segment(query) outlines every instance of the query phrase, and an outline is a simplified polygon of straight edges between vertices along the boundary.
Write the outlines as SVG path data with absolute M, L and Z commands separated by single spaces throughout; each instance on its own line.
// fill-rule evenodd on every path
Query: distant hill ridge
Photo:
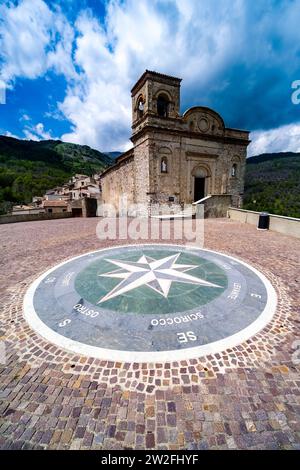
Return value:
M 37 141 L 16 139 L 16 138 L 4 136 L 0 136 L 0 155 L 6 155 L 15 159 L 38 161 L 45 161 L 51 163 L 58 162 L 64 165 L 68 168 L 73 165 L 82 165 L 88 168 L 87 163 L 91 163 L 92 170 L 95 165 L 95 169 L 106 167 L 112 163 L 112 159 L 109 155 L 100 152 L 86 145 L 82 145 L 71 143 L 66 143 L 59 140 L 47 140 Z
M 5 212 L 15 203 L 30 203 L 34 195 L 42 195 L 46 190 L 65 183 L 74 173 L 92 174 L 103 170 L 112 164 L 120 152 L 110 152 L 102 153 L 87 146 L 70 143 L 65 143 L 59 140 L 30 141 L 17 139 L 0 135 L 0 214 Z M 267 211 L 272 213 L 300 218 L 300 153 L 286 152 L 268 153 L 248 158 L 246 166 L 244 208 L 259 211 Z
M 118 151 L 115 151 L 111 152 L 106 152 L 104 153 L 113 159 L 115 159 L 119 157 L 122 153 L 123 152 Z
M 247 164 L 260 163 L 265 161 L 274 160 L 278 160 L 279 158 L 300 157 L 300 153 L 290 152 L 278 152 L 276 153 L 265 153 L 250 157 L 247 158 Z

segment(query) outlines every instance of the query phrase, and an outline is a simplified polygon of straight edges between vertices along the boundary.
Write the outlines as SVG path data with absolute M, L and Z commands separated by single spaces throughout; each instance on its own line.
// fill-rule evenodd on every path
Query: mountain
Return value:
M 104 153 L 113 159 L 116 159 L 118 157 L 123 153 L 118 151 L 114 151 L 112 152 L 106 152 Z
M 102 171 L 113 163 L 119 152 L 102 153 L 87 146 L 68 143 L 64 143 L 58 140 L 33 141 L 21 140 L 10 137 L 0 136 L 0 214 L 5 212 L 15 203 L 30 203 L 33 196 L 43 195 L 47 190 L 64 183 L 75 173 L 91 174 Z M 247 159 L 245 181 L 245 194 L 243 208 L 258 211 L 266 211 L 276 214 L 300 218 L 300 153 L 285 152 L 287 153 L 272 153 L 255 156 Z
M 245 187 L 245 192 L 243 208 L 258 211 L 266 211 L 270 213 L 287 216 L 300 218 L 300 153 L 285 152 L 279 153 L 268 153 L 248 158 L 246 162 Z
M 44 194 L 46 190 L 62 184 L 67 181 L 70 177 L 76 173 L 81 173 L 91 175 L 97 172 L 101 172 L 106 168 L 111 165 L 113 161 L 110 156 L 93 149 L 85 145 L 79 145 L 70 143 L 66 143 L 56 140 L 33 141 L 21 140 L 4 136 L 0 136 L 0 213 L 5 213 L 14 203 L 28 203 L 32 201 L 32 196 Z

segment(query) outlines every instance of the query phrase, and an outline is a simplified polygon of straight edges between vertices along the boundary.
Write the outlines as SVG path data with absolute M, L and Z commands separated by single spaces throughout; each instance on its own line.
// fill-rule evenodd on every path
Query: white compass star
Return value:
M 123 280 L 101 299 L 97 303 L 101 303 L 123 294 L 141 286 L 145 285 L 167 298 L 172 282 L 178 282 L 198 285 L 208 287 L 213 287 L 222 288 L 220 286 L 191 275 L 186 272 L 199 266 L 192 265 L 175 264 L 181 253 L 178 253 L 158 260 L 144 255 L 136 262 L 107 259 L 107 261 L 119 267 L 117 270 L 98 276 L 123 279 Z

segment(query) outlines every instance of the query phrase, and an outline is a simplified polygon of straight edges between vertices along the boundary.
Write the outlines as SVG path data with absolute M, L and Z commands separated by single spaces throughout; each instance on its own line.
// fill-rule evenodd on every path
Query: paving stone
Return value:
M 66 430 L 62 433 L 61 440 L 61 442 L 64 444 L 68 444 L 71 440 L 73 433 L 71 430 L 68 429 Z
M 10 346 L 5 367 L 1 368 L 0 411 L 4 422 L 0 424 L 0 448 L 45 449 L 135 448 L 188 449 L 194 450 L 211 448 L 228 449 L 300 449 L 299 366 L 292 364 L 293 343 L 299 330 L 297 321 L 299 288 L 296 282 L 299 266 L 300 240 L 273 232 L 261 233 L 251 226 L 225 219 L 205 220 L 205 247 L 240 258 L 265 274 L 274 286 L 278 295 L 278 305 L 276 314 L 270 325 L 253 338 L 229 350 L 206 357 L 177 362 L 147 364 L 114 362 L 82 357 L 62 350 L 48 343 L 30 330 L 23 317 L 22 308 L 23 296 L 30 283 L 41 273 L 65 259 L 111 245 L 112 241 L 100 241 L 96 236 L 97 219 L 67 219 L 0 226 L 0 240 L 6 246 L 1 261 L 6 265 L 6 274 L 1 283 L 2 305 L 0 316 L 0 329 L 4 331 Z
M 155 447 L 155 437 L 153 433 L 148 433 L 146 436 L 146 448 L 150 449 Z
M 82 444 L 82 443 L 81 439 L 75 439 L 71 442 L 70 449 L 71 450 L 79 450 Z

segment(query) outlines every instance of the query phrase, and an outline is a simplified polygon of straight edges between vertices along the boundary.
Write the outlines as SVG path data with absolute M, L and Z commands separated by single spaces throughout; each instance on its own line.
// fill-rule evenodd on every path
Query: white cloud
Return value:
M 19 121 L 23 122 L 21 121 L 30 121 L 31 119 L 29 115 L 25 113 L 25 114 L 22 115 L 19 120 Z
M 53 39 L 58 32 L 59 36 L 59 41 L 57 41 L 53 49 L 48 52 L 47 57 L 47 67 L 51 69 L 52 68 L 58 73 L 64 75 L 68 79 L 75 79 L 77 75 L 74 68 L 72 54 L 73 50 L 74 32 L 73 28 L 70 25 L 65 17 L 61 14 L 56 13 L 55 16 L 53 14 L 53 23 L 54 27 L 52 30 Z
M 38 141 L 44 139 L 48 140 L 50 139 L 54 139 L 54 138 L 51 133 L 51 131 L 46 131 L 44 127 L 43 123 L 38 123 L 38 124 L 30 126 L 26 126 L 23 130 L 24 136 L 25 134 L 26 139 Z
M 270 153 L 283 151 L 300 152 L 300 123 L 293 124 L 285 125 L 275 129 L 267 130 L 268 131 L 261 130 L 255 131 L 250 134 L 250 138 L 252 141 L 248 148 L 248 156 L 258 155 L 264 153 Z
M 291 71 L 298 45 L 299 30 L 297 21 L 299 10 L 298 2 L 287 2 L 274 8 L 271 0 L 265 0 L 264 6 L 257 3 L 240 0 L 131 0 L 111 0 L 108 4 L 106 18 L 99 21 L 90 10 L 83 9 L 72 26 L 54 1 L 50 7 L 42 0 L 22 0 L 16 5 L 10 1 L 0 7 L 0 14 L 4 20 L 0 23 L 1 51 L 4 63 L 0 78 L 11 84 L 18 77 L 36 78 L 51 70 L 64 75 L 67 81 L 66 96 L 56 109 L 50 109 L 44 116 L 59 119 L 63 116 L 71 123 L 71 131 L 62 136 L 63 140 L 88 145 L 101 150 L 126 150 L 130 145 L 131 105 L 130 88 L 146 68 L 173 75 L 183 78 L 182 100 L 192 105 L 201 104 L 202 94 L 208 97 L 215 93 L 225 109 L 233 110 L 234 118 L 242 120 L 244 115 L 253 116 L 254 123 L 260 118 L 262 127 L 271 113 L 267 112 L 277 96 L 281 97 L 282 82 L 273 81 L 273 71 L 267 64 L 277 64 L 278 70 L 284 69 L 283 57 Z M 284 150 L 288 147 L 298 148 L 299 135 L 293 133 L 296 125 L 267 131 L 257 131 L 252 134 L 251 154 L 272 149 Z M 52 134 L 35 126 L 24 130 L 29 138 Z M 268 73 L 266 81 L 262 81 L 265 66 Z M 268 125 L 275 127 L 277 118 L 274 114 L 274 121 Z M 264 101 L 260 96 L 264 92 Z
M 2 77 L 4 81 L 9 82 L 16 76 L 24 76 L 30 78 L 34 78 L 42 74 L 46 68 L 46 57 L 45 48 L 50 41 L 50 35 L 49 30 L 52 15 L 45 3 L 39 0 L 25 0 L 14 8 L 9 4 L 8 6 L 2 5 L 0 11 L 2 19 L 0 33 L 1 31 L 1 54 L 4 60 L 4 65 L 1 72 Z
M 238 51 L 238 28 L 227 25 L 228 21 L 233 25 L 237 16 L 241 15 L 239 0 L 234 1 L 229 10 L 227 2 L 215 2 L 216 11 L 212 7 L 202 8 L 197 1 L 168 3 L 168 15 L 161 8 L 163 4 L 157 1 L 151 2 L 144 0 L 137 2 L 129 0 L 125 2 L 116 1 L 110 2 L 106 21 L 106 30 L 91 14 L 82 13 L 76 23 L 76 29 L 79 35 L 76 41 L 74 59 L 81 72 L 79 81 L 68 89 L 67 96 L 59 108 L 74 127 L 71 132 L 62 136 L 62 140 L 84 143 L 103 150 L 125 150 L 131 145 L 128 140 L 130 135 L 131 113 L 130 89 L 139 76 L 146 68 L 180 76 L 185 79 L 185 85 L 196 83 L 209 85 L 212 77 L 224 63 L 225 59 L 229 62 L 233 51 Z
M 127 140 L 129 136 L 129 127 L 131 118 L 130 97 L 129 91 L 130 81 L 120 70 L 114 54 L 109 50 L 106 35 L 97 20 L 85 13 L 77 19 L 76 28 L 79 34 L 76 43 L 75 62 L 81 71 L 79 79 L 74 85 L 69 87 L 66 98 L 60 106 L 60 110 L 73 125 L 73 131 L 62 136 L 62 140 L 85 144 L 102 149 L 125 149 Z
M 43 75 L 47 70 L 52 68 L 58 73 L 62 73 L 69 77 L 74 77 L 75 73 L 72 61 L 71 53 L 73 37 L 73 31 L 66 19 L 59 10 L 55 12 L 50 9 L 44 1 L 40 0 L 22 0 L 16 6 L 11 2 L 5 4 L 0 6 L 0 11 L 1 21 L 0 25 L 1 47 L 0 53 L 3 63 L 1 71 L 1 78 L 7 85 L 11 87 L 16 77 L 22 77 L 33 79 Z

